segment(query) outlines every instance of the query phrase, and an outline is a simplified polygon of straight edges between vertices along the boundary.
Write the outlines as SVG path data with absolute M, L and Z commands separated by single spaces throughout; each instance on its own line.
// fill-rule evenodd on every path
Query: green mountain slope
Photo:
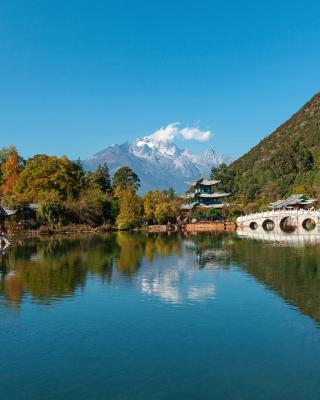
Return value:
M 242 199 L 242 203 L 261 207 L 266 206 L 268 202 L 294 192 L 299 192 L 320 197 L 320 93 L 318 93 L 288 120 L 248 152 L 227 167 L 223 165 L 213 170 L 213 176 L 222 180 L 221 189 L 230 191 L 236 200 Z

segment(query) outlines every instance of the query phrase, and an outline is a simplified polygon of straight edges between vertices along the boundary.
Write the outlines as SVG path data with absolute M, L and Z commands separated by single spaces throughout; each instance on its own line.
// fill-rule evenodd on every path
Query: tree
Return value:
M 26 162 L 25 168 L 20 174 L 14 185 L 14 191 L 22 196 L 29 201 L 37 201 L 43 192 L 56 192 L 61 199 L 65 199 L 69 196 L 76 197 L 79 193 L 81 189 L 81 179 L 82 171 L 79 165 L 71 161 L 66 157 L 59 158 L 54 156 L 41 155 L 37 155 Z
M 260 187 L 257 183 L 253 182 L 248 186 L 247 193 L 247 197 L 249 201 L 253 201 L 257 196 L 259 193 Z
M 178 212 L 177 199 L 175 195 L 173 190 L 167 191 L 151 191 L 147 192 L 144 198 L 144 216 L 145 220 L 149 223 L 160 223 L 175 222 Z
M 76 171 L 77 181 L 77 185 L 78 187 L 76 191 L 79 192 L 86 186 L 86 175 L 84 170 L 83 165 L 80 158 L 79 157 L 75 163 L 74 163 Z
M 306 172 L 312 169 L 313 167 L 313 156 L 310 150 L 303 144 L 302 144 L 297 140 L 293 143 L 292 147 L 293 151 L 295 154 L 296 165 L 297 171 L 299 175 L 304 172 Z
M 157 223 L 161 224 L 165 224 L 169 222 L 175 222 L 178 214 L 178 211 L 177 206 L 175 202 L 170 200 L 167 200 L 167 201 L 159 203 L 156 207 L 155 209 L 154 216 Z
M 163 197 L 165 196 L 160 192 L 158 191 L 148 191 L 145 196 L 144 199 L 144 205 L 143 203 L 144 209 L 144 216 L 147 222 L 150 223 L 154 223 L 155 221 L 155 210 L 157 205 L 162 201 L 164 201 Z
M 135 193 L 135 191 L 131 186 L 122 190 L 119 196 L 119 213 L 116 220 L 116 224 L 119 229 L 131 229 L 140 226 L 142 222 L 142 204 L 138 197 Z
M 200 221 L 203 220 L 210 220 L 212 221 L 219 220 L 223 219 L 224 215 L 222 210 L 218 209 L 208 209 L 206 210 L 196 209 L 191 212 L 190 217 Z
M 131 188 L 134 192 L 137 192 L 140 186 L 140 180 L 136 173 L 128 167 L 125 166 L 118 169 L 114 175 L 112 185 L 113 192 L 118 198 L 117 193 L 117 191 L 121 190 L 120 191 Z
M 220 182 L 218 186 L 219 189 L 232 194 L 236 192 L 238 188 L 237 185 L 236 173 L 233 169 L 229 167 L 224 163 L 223 163 L 216 167 L 212 168 L 211 173 L 211 178 L 216 180 L 220 180 Z
M 62 201 L 57 192 L 52 191 L 52 192 L 41 193 L 41 198 L 39 198 L 40 208 L 38 214 L 39 219 L 41 224 L 51 226 L 64 224 L 66 215 L 66 210 L 64 202 Z
M 109 169 L 107 163 L 104 163 L 101 167 L 100 163 L 96 171 L 93 175 L 94 182 L 97 184 L 102 192 L 110 194 L 111 192 L 111 182 L 109 173 Z
M 11 146 L 8 148 L 4 148 L 0 150 L 0 167 L 1 191 L 5 195 L 11 195 L 12 193 L 14 184 L 18 177 L 18 176 L 22 169 L 23 163 L 23 159 L 19 155 L 15 147 Z
M 168 198 L 173 199 L 175 198 L 176 194 L 176 192 L 174 188 L 170 187 L 169 189 L 163 191 L 163 192 Z
M 81 192 L 79 200 L 77 204 L 79 208 L 79 222 L 84 223 L 91 226 L 96 226 L 100 225 L 104 222 L 106 218 L 107 208 L 106 200 L 105 196 L 97 185 L 91 185 L 87 188 Z

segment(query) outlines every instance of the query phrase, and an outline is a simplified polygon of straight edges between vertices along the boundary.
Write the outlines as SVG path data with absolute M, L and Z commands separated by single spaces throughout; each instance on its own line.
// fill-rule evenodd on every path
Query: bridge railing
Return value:
M 273 210 L 271 211 L 261 212 L 257 213 L 247 214 L 243 216 L 238 217 L 236 221 L 239 223 L 241 222 L 252 221 L 256 219 L 265 218 L 272 218 L 278 216 L 284 215 L 289 216 L 298 216 L 303 215 L 316 218 L 316 217 L 320 217 L 320 211 L 316 210 L 315 211 L 303 210 Z

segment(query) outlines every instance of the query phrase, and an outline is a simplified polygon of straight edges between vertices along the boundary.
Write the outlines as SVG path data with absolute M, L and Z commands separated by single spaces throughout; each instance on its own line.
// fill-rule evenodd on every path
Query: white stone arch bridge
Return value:
M 259 233 L 273 232 L 274 233 L 299 233 L 297 234 L 315 233 L 320 234 L 320 211 L 300 210 L 273 210 L 265 212 L 256 213 L 238 217 L 236 221 L 238 228 L 253 231 Z

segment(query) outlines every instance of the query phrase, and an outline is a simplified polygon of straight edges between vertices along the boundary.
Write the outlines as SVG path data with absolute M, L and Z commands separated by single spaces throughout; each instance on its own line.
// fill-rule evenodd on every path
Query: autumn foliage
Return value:
M 1 149 L 0 152 L 1 168 L 0 166 L 1 173 L 0 175 L 1 179 L 1 183 L 0 190 L 1 194 L 6 195 L 12 195 L 14 185 L 22 168 L 22 160 L 19 156 L 17 151 L 15 147 L 12 146 L 8 148 Z
M 149 192 L 143 197 L 138 195 L 140 184 L 139 177 L 128 167 L 124 166 L 116 171 L 111 182 L 107 164 L 102 165 L 94 172 L 85 172 L 80 161 L 76 162 L 69 160 L 66 156 L 59 157 L 42 154 L 36 155 L 25 161 L 20 157 L 15 147 L 0 149 L 0 190 L 1 202 L 18 209 L 33 202 L 38 206 L 37 217 L 38 226 L 42 225 L 52 227 L 70 224 L 85 224 L 91 226 L 110 225 L 114 224 L 121 230 L 141 227 L 146 224 L 174 222 L 178 213 L 177 200 L 172 190 L 167 192 Z

